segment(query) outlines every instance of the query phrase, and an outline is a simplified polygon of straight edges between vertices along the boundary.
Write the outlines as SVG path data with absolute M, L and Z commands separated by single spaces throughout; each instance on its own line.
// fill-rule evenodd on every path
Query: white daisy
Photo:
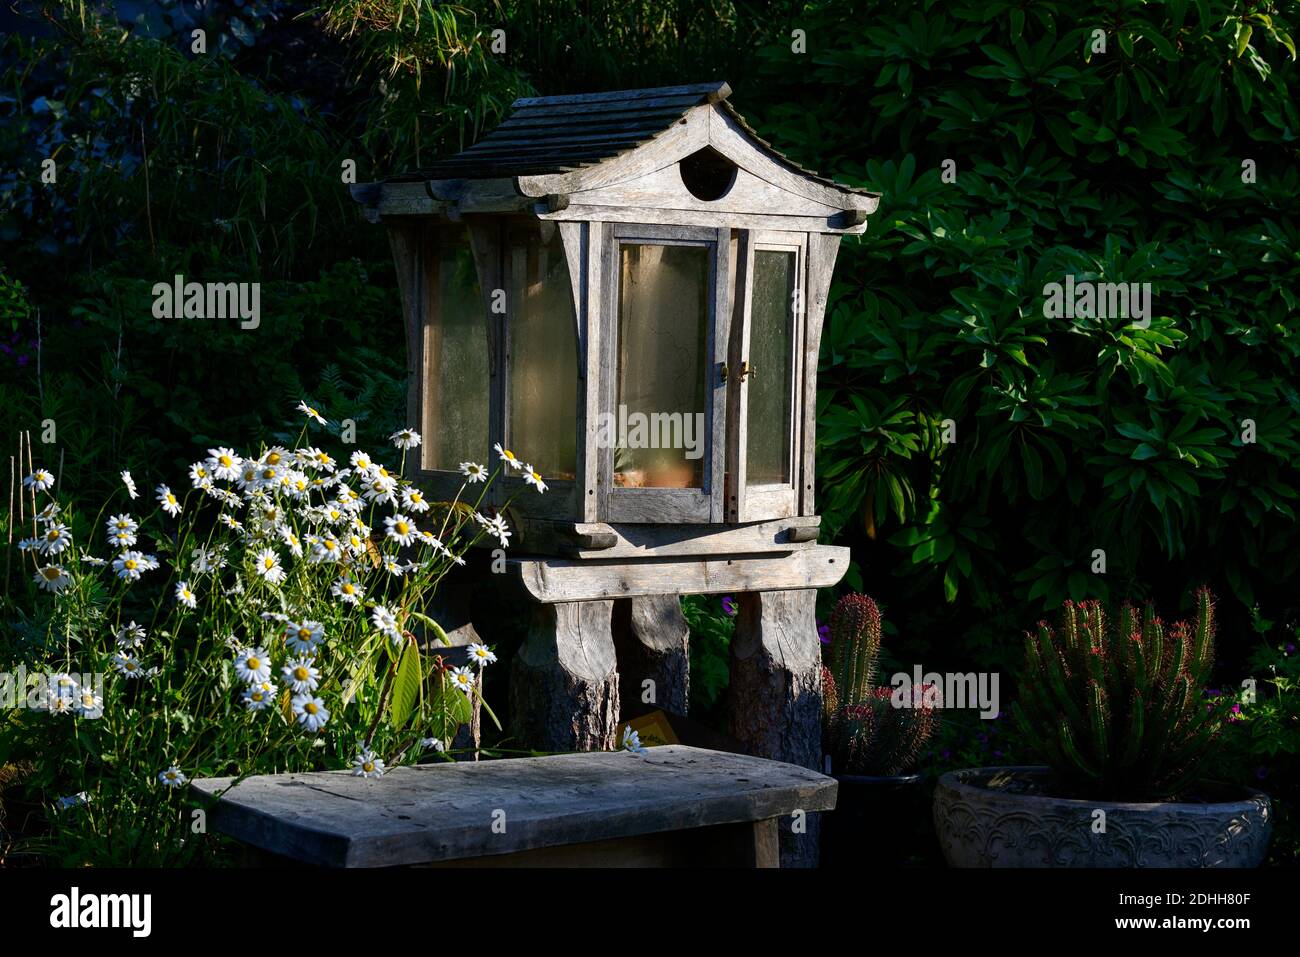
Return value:
M 146 639 L 146 630 L 133 620 L 117 631 L 115 639 L 118 647 L 125 650 L 140 647 Z
M 338 540 L 332 537 L 319 538 L 312 541 L 312 550 L 309 560 L 313 563 L 320 563 L 332 561 L 340 561 L 344 557 L 342 546 Z
M 285 635 L 286 642 L 292 651 L 299 654 L 310 655 L 314 654 L 324 637 L 323 625 L 319 622 L 306 620 L 301 622 L 288 622 L 286 626 Z
M 173 789 L 181 787 L 186 783 L 187 779 L 184 773 L 177 766 L 173 765 L 158 774 L 158 780 L 165 786 Z
M 138 531 L 139 527 L 138 523 L 128 513 L 122 513 L 110 517 L 106 522 L 106 528 L 109 535 L 111 536 L 117 533 L 126 532 L 133 535 Z
M 540 473 L 532 469 L 531 465 L 524 465 L 524 478 L 527 483 L 537 488 L 539 494 L 546 492 L 547 486 Z
M 456 667 L 449 672 L 448 676 L 454 686 L 466 694 L 469 695 L 473 693 L 475 685 L 475 674 L 467 667 Z
M 128 551 L 123 552 L 112 564 L 112 568 L 119 578 L 130 581 L 135 581 L 139 579 L 143 571 L 149 570 L 149 565 L 144 554 L 138 551 Z
M 37 520 L 44 524 L 50 524 L 61 512 L 61 506 L 56 502 L 50 501 L 36 516 Z
M 309 731 L 316 732 L 329 721 L 330 713 L 324 703 L 323 699 L 307 694 L 294 696 L 291 701 L 292 711 L 299 723 Z
M 243 532 L 243 524 L 236 519 L 223 512 L 217 517 L 221 522 L 234 531 Z
M 257 574 L 272 584 L 279 584 L 285 579 L 286 573 L 281 564 L 277 554 L 272 548 L 265 548 L 258 553 L 255 559 L 255 569 Z
M 359 450 L 353 452 L 349 459 L 350 464 L 356 469 L 364 472 L 372 467 L 373 461 L 368 453 Z
M 54 475 L 45 469 L 38 468 L 23 479 L 23 483 L 24 487 L 40 492 L 46 491 L 52 487 L 55 481 Z
M 321 425 L 326 425 L 327 423 L 324 417 L 314 408 L 306 404 L 305 401 L 300 401 L 296 409 L 302 412 L 310 419 L 314 420 Z
M 188 582 L 182 581 L 177 583 L 174 593 L 177 602 L 192 610 L 197 607 L 197 599 Z
M 405 566 L 395 558 L 391 556 L 385 556 L 382 563 L 385 570 L 391 575 L 400 576 L 405 574 Z
M 139 497 L 136 485 L 129 471 L 123 470 L 120 474 L 121 479 L 126 488 L 131 499 L 135 499 Z
M 377 778 L 382 776 L 385 770 L 385 762 L 368 750 L 361 750 L 354 759 L 352 775 L 368 778 Z
M 401 490 L 401 498 L 403 507 L 418 514 L 427 512 L 430 507 L 429 503 L 421 491 L 413 486 L 404 486 Z
M 336 461 L 326 452 L 316 448 L 304 450 L 303 462 L 309 467 L 332 474 L 336 468 Z
M 319 683 L 320 672 L 313 664 L 312 660 L 307 657 L 288 661 L 282 670 L 284 680 L 295 694 L 300 694 L 316 690 Z
M 460 472 L 465 476 L 467 483 L 471 484 L 483 482 L 488 478 L 488 472 L 485 466 L 472 462 L 462 462 L 459 466 Z
M 333 585 L 331 589 L 332 594 L 345 604 L 358 605 L 364 596 L 364 590 L 361 585 L 347 577 L 340 577 Z
M 376 604 L 373 608 L 371 614 L 371 620 L 375 628 L 395 643 L 400 643 L 402 636 L 396 619 L 392 612 L 384 605 Z
M 191 564 L 191 572 L 196 575 L 205 574 L 217 571 L 226 566 L 227 562 L 221 548 L 208 549 L 203 547 L 192 549 L 191 555 L 193 560 Z
M 139 659 L 134 655 L 121 651 L 113 656 L 112 663 L 115 670 L 126 678 L 132 680 L 140 678 L 143 674 Z
M 96 556 L 91 555 L 87 553 L 83 553 L 80 558 L 82 562 L 93 567 L 103 567 L 109 563 L 105 560 Z
M 277 532 L 282 540 L 288 547 L 292 555 L 296 558 L 301 558 L 303 554 L 303 550 L 302 543 L 289 525 L 281 525 L 277 527 Z
M 634 731 L 629 724 L 624 729 L 622 740 L 622 748 L 627 751 L 632 753 L 639 754 L 644 753 L 646 749 L 641 744 L 638 732 Z
M 212 470 L 204 462 L 194 462 L 189 469 L 189 476 L 192 486 L 200 489 L 205 488 L 210 485 L 214 477 Z
M 415 523 L 406 515 L 398 513 L 384 519 L 387 530 L 387 537 L 395 541 L 402 546 L 408 546 L 413 544 L 418 533 Z
M 230 448 L 222 447 L 208 450 L 210 456 L 206 464 L 214 478 L 226 481 L 234 481 L 239 478 L 243 462 L 242 458 Z
M 46 555 L 57 555 L 66 549 L 72 542 L 72 537 L 68 526 L 56 521 L 50 523 L 40 537 L 40 543 L 39 550 Z
M 497 661 L 497 657 L 487 646 L 476 643 L 468 645 L 468 652 L 470 657 L 470 661 L 475 664 L 480 668 Z
M 241 700 L 249 711 L 260 711 L 275 704 L 276 689 L 273 683 L 266 681 L 248 687 L 241 693 Z
M 514 454 L 511 450 L 503 448 L 500 443 L 494 444 L 494 451 L 496 451 L 502 461 L 508 465 L 517 469 L 522 467 L 520 460 Z
M 173 517 L 179 516 L 181 509 L 180 503 L 170 489 L 165 483 L 157 487 L 156 491 L 159 504 L 166 513 Z
M 445 745 L 442 740 L 431 737 L 421 739 L 421 747 L 426 750 L 432 750 L 436 752 L 441 752 L 445 751 Z
M 66 589 L 73 579 L 61 565 L 45 565 L 37 570 L 34 575 L 34 581 L 43 589 L 55 594 L 59 593 Z
M 234 666 L 237 676 L 246 684 L 253 685 L 268 681 L 271 675 L 271 663 L 269 655 L 262 647 L 243 650 L 235 657 Z
M 81 718 L 96 719 L 103 715 L 103 696 L 92 689 L 82 688 L 78 696 L 76 711 Z
M 406 428 L 398 431 L 388 437 L 398 449 L 407 450 L 420 446 L 422 440 L 419 433 L 410 428 Z

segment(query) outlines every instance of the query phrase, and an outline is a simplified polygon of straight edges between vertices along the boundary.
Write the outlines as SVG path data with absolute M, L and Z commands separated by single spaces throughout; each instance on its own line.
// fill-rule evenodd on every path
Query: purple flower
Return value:
M 1265 766 L 1261 766 L 1256 769 L 1255 775 L 1258 780 L 1262 780 L 1266 778 L 1268 774 L 1268 770 Z
M 995 750 L 992 752 L 994 757 L 999 759 L 1003 757 L 1003 752 L 1000 750 Z
M 737 614 L 738 608 L 737 604 L 731 596 L 723 596 L 721 599 L 721 606 L 724 613 L 729 617 L 733 617 Z
M 1288 655 L 1294 653 L 1296 650 L 1296 645 L 1293 643 L 1289 643 L 1285 646 L 1285 650 Z
M 951 750 L 946 749 L 941 753 L 941 757 L 946 760 L 951 758 Z
M 818 622 L 817 625 L 818 636 L 822 644 L 830 645 L 831 641 L 831 632 L 828 624 L 820 622 Z

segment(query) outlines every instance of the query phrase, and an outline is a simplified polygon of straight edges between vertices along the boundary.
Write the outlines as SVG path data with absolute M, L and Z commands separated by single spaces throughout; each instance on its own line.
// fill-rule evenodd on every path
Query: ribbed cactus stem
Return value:
M 854 704 L 864 701 L 870 696 L 881 639 L 881 616 L 877 605 L 870 597 L 858 594 L 847 594 L 833 608 L 830 620 L 835 683 L 843 705 Z

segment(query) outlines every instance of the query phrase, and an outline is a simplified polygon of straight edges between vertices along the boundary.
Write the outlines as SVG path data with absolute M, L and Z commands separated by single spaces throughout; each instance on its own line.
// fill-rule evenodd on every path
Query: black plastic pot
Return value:
M 921 774 L 888 776 L 834 775 L 839 785 L 835 810 L 822 816 L 820 848 L 822 868 L 859 867 L 866 863 L 876 864 L 917 865 L 933 862 L 939 855 L 930 820 L 931 797 Z

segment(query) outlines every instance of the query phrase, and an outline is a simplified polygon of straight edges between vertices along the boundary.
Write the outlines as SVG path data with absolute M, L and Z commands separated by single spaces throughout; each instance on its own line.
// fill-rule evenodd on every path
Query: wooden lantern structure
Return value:
M 508 514 L 518 536 L 506 577 L 535 604 L 534 625 L 516 660 L 511 697 L 517 732 L 530 744 L 553 749 L 608 747 L 618 733 L 620 673 L 625 696 L 653 687 L 659 705 L 685 711 L 686 633 L 676 596 L 691 593 L 734 593 L 740 607 L 732 664 L 733 733 L 756 754 L 815 765 L 819 749 L 820 676 L 814 589 L 836 583 L 847 569 L 848 549 L 817 545 L 818 523 L 813 494 L 816 375 L 823 315 L 841 235 L 862 233 L 879 197 L 820 178 L 777 153 L 730 106 L 725 82 L 597 94 L 519 99 L 505 122 L 466 151 L 417 171 L 352 188 L 371 221 L 387 225 L 398 270 L 410 357 L 409 415 L 425 438 L 413 478 L 434 497 L 450 498 L 462 482 L 461 461 L 495 462 L 494 444 L 512 449 L 545 477 L 549 491 L 516 496 Z M 514 475 L 497 484 L 498 504 L 523 480 Z

